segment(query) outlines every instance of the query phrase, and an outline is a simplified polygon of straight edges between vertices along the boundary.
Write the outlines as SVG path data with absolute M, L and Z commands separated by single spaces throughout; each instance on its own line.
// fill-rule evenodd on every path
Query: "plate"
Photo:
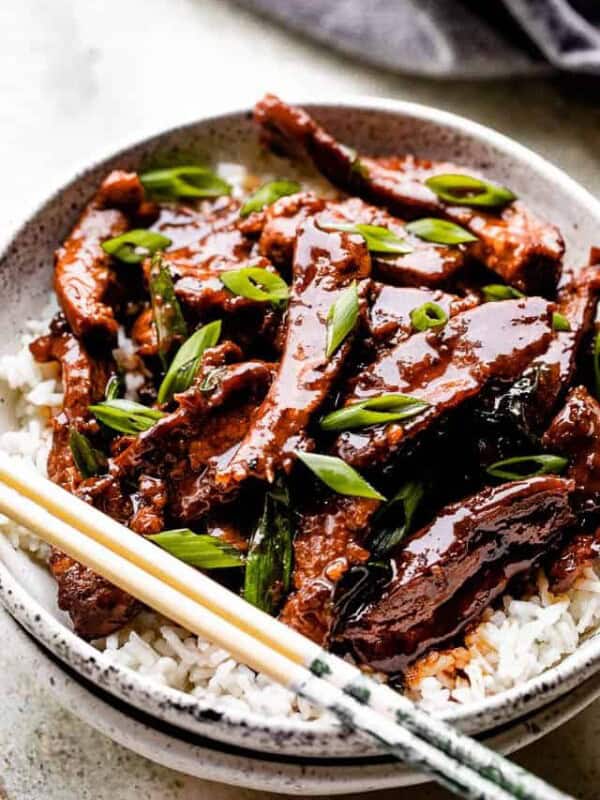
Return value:
M 72 633 L 56 606 L 53 579 L 21 552 L 16 552 L 0 537 L 0 599 L 16 619 L 47 649 L 77 673 L 117 699 L 163 723 L 211 740 L 264 753 L 312 758 L 359 758 L 376 755 L 374 745 L 358 734 L 349 735 L 331 723 L 284 720 L 234 711 L 216 701 L 205 701 L 162 686 L 126 668 L 118 666 Z M 472 166 L 514 189 L 533 209 L 559 225 L 567 242 L 567 261 L 574 265 L 587 263 L 588 250 L 600 231 L 600 204 L 585 190 L 548 162 L 510 139 L 466 119 L 432 108 L 390 100 L 360 98 L 336 103 L 302 103 L 341 140 L 362 151 L 380 155 L 408 151 L 425 157 L 447 159 Z M 281 172 L 285 165 L 260 151 L 248 108 L 216 117 L 199 120 L 135 144 L 84 170 L 52 195 L 13 237 L 0 259 L 0 278 L 4 310 L 0 323 L 0 352 L 11 352 L 27 318 L 39 314 L 46 301 L 51 278 L 52 252 L 74 223 L 78 213 L 107 171 L 114 168 L 136 169 L 158 157 L 192 157 L 205 162 L 241 162 L 258 172 Z M 446 716 L 466 731 L 480 733 L 518 720 L 580 686 L 596 672 L 600 658 L 600 638 L 589 639 L 557 666 L 518 687 L 470 706 L 458 707 Z M 11 398 L 6 395 L 0 416 L 0 428 L 11 426 Z

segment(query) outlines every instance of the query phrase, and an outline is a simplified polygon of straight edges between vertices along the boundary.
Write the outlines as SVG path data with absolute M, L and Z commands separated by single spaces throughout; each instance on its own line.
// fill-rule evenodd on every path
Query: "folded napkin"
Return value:
M 546 73 L 554 69 L 600 74 L 600 0 L 236 0 L 239 4 L 275 19 L 282 24 L 365 62 L 395 71 L 434 77 L 483 78 Z

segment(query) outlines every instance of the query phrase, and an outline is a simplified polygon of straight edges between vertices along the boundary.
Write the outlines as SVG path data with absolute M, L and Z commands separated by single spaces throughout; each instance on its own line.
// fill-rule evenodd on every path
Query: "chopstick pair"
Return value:
M 151 542 L 0 452 L 0 511 L 50 544 L 68 554 L 168 618 L 230 652 L 234 658 L 336 715 L 344 725 L 361 731 L 377 741 L 382 749 L 427 774 L 456 795 L 475 800 L 569 800 L 566 795 L 417 707 L 410 700 L 365 676 L 362 672 L 256 608 L 211 579 L 156 547 Z

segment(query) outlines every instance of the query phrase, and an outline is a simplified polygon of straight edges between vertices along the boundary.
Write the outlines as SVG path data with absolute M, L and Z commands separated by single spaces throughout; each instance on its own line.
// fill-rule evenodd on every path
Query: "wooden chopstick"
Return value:
M 313 702 L 334 712 L 343 722 L 374 737 L 385 750 L 432 776 L 449 790 L 464 797 L 497 800 L 517 797 L 529 800 L 557 800 L 568 797 L 498 755 L 414 706 L 408 699 L 366 677 L 353 666 L 329 654 L 304 637 L 260 611 L 203 574 L 178 561 L 133 532 L 6 455 L 0 453 L 0 511 L 108 579 L 149 606 L 188 629 L 228 650 L 235 658 Z

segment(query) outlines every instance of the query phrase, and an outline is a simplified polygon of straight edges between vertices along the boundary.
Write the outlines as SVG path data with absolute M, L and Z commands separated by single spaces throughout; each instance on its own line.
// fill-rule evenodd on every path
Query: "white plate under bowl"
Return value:
M 331 759 L 327 761 L 274 756 L 221 744 L 175 729 L 132 709 L 103 692 L 57 660 L 13 620 L 10 625 L 11 636 L 19 640 L 19 652 L 27 654 L 28 665 L 61 705 L 106 736 L 142 756 L 171 769 L 206 780 L 252 789 L 292 795 L 317 795 L 326 796 L 364 792 L 411 785 L 424 781 L 424 777 L 389 759 Z M 514 723 L 480 737 L 485 744 L 507 755 L 533 742 L 568 721 L 600 696 L 600 675 L 596 675 L 569 693 Z
M 229 745 L 267 753 L 316 759 L 369 757 L 378 752 L 362 735 L 348 735 L 332 724 L 272 719 L 253 713 L 234 712 L 215 701 L 201 700 L 164 687 L 126 668 L 115 665 L 72 633 L 55 604 L 55 589 L 51 577 L 0 537 L 0 599 L 13 615 L 40 643 L 82 676 L 116 698 L 166 724 Z M 405 152 L 469 165 L 512 188 L 538 213 L 559 225 L 567 242 L 567 262 L 575 266 L 586 263 L 590 246 L 600 240 L 600 204 L 573 180 L 532 152 L 496 132 L 465 119 L 432 108 L 389 100 L 356 98 L 347 102 L 305 104 L 339 139 L 363 152 L 382 155 Z M 249 109 L 191 123 L 138 143 L 85 170 L 55 193 L 17 232 L 0 258 L 0 286 L 4 306 L 0 322 L 0 354 L 12 351 L 27 318 L 40 315 L 50 285 L 53 249 L 67 234 L 82 207 L 106 172 L 113 168 L 137 169 L 158 159 L 190 157 L 210 163 L 239 161 L 257 173 L 291 174 L 287 163 L 260 152 Z M 459 707 L 446 715 L 466 731 L 480 733 L 515 721 L 583 684 L 595 672 L 600 662 L 600 638 L 591 638 L 554 668 L 514 689 L 469 706 Z M 10 398 L 6 396 L 0 419 L 0 428 L 11 427 Z

